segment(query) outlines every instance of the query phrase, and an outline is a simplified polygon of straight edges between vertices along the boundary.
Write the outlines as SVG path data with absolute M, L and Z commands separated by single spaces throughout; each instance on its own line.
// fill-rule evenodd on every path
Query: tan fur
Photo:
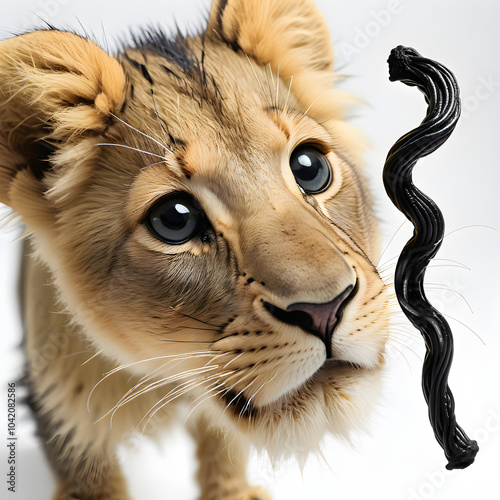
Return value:
M 137 429 L 152 434 L 172 420 L 181 406 L 189 413 L 188 424 L 199 446 L 201 498 L 223 500 L 268 499 L 267 494 L 248 485 L 244 474 L 248 444 L 267 450 L 274 457 L 306 454 L 317 449 L 326 431 L 345 438 L 363 423 L 378 395 L 387 333 L 387 295 L 374 265 L 378 258 L 378 233 L 369 193 L 358 164 L 363 143 L 342 118 L 350 98 L 334 89 L 333 56 L 326 22 L 311 0 L 215 0 L 205 36 L 188 38 L 186 53 L 197 63 L 182 71 L 178 64 L 149 49 L 127 48 L 114 59 L 88 40 L 66 32 L 35 32 L 0 43 L 0 199 L 14 208 L 27 224 L 32 247 L 25 256 L 24 291 L 29 385 L 40 432 L 60 484 L 54 499 L 125 500 L 127 494 L 113 451 Z M 200 204 L 211 225 L 209 238 L 171 246 L 153 237 L 143 222 L 150 207 L 165 194 L 178 191 L 190 193 Z M 271 316 L 262 305 L 263 299 L 285 310 L 290 303 L 327 303 L 357 281 L 358 289 L 334 333 L 331 350 L 336 358 L 353 364 L 324 370 L 325 346 L 317 337 Z M 300 191 L 288 164 L 291 153 L 299 144 L 317 143 L 331 163 L 335 179 L 324 193 L 306 196 Z M 233 403 L 241 394 L 249 412 L 221 398 L 227 394 Z

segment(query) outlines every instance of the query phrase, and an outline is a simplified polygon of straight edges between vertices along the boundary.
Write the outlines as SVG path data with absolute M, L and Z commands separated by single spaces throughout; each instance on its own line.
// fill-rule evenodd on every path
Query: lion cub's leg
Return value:
M 94 480 L 87 477 L 72 477 L 71 482 L 61 479 L 53 497 L 53 500 L 127 500 L 130 498 L 127 493 L 124 479 L 119 471 L 108 472 L 96 471 Z M 98 488 L 93 488 L 90 481 L 95 481 L 101 484 Z
M 199 500 L 271 500 L 269 494 L 260 488 L 249 486 L 246 477 L 246 467 L 248 451 L 247 446 L 237 439 L 230 438 L 226 439 L 222 431 L 211 428 L 202 416 L 190 427 L 190 431 L 197 443 L 197 455 L 199 462 L 199 467 L 197 476 L 201 489 Z
M 95 382 L 94 376 L 82 370 L 82 357 L 77 355 L 70 358 L 76 363 L 72 371 L 64 370 L 64 359 L 52 359 L 50 370 L 39 372 L 32 371 L 29 382 L 31 404 L 36 417 L 39 435 L 51 466 L 55 474 L 57 485 L 53 500 L 128 500 L 129 498 L 116 455 L 116 447 L 127 434 L 121 421 L 110 429 L 109 418 L 96 423 L 100 416 L 108 411 L 110 404 L 109 397 L 104 397 L 96 390 L 96 398 L 92 397 L 91 404 L 96 411 L 89 412 L 86 407 L 88 395 Z
M 70 325 L 69 317 L 61 312 L 56 299 L 56 292 L 46 267 L 26 256 L 23 261 L 22 286 L 27 358 L 27 383 L 30 393 L 30 402 L 37 421 L 38 433 L 58 483 L 54 500 L 128 500 L 125 485 L 115 453 L 117 444 L 126 438 L 130 422 L 125 420 L 126 412 L 118 414 L 110 430 L 109 418 L 98 421 L 127 390 L 127 376 L 119 374 L 109 379 L 109 383 L 97 386 L 87 406 L 90 393 L 106 372 L 114 367 L 106 360 L 94 355 L 95 351 L 76 328 Z
M 116 454 L 117 445 L 127 437 L 128 425 L 118 416 L 110 429 L 109 417 L 98 421 L 112 406 L 114 401 L 109 394 L 102 394 L 97 387 L 90 401 L 91 412 L 87 410 L 88 395 L 103 373 L 107 371 L 105 366 L 97 368 L 95 374 L 84 369 L 92 364 L 100 364 L 96 359 L 82 366 L 84 360 L 81 354 L 51 360 L 50 369 L 39 371 L 32 368 L 29 380 L 30 398 L 37 422 L 38 432 L 50 464 L 55 474 L 57 485 L 53 500 L 129 500 L 125 483 Z M 69 361 L 75 364 L 70 370 Z M 116 395 L 119 397 L 120 390 L 119 386 Z

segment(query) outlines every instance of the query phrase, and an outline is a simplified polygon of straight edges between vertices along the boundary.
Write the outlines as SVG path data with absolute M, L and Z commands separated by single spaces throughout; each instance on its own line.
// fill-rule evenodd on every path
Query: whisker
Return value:
M 110 424 L 111 429 L 113 421 L 115 415 L 118 410 L 127 404 L 131 402 L 140 396 L 161 388 L 174 382 L 179 379 L 185 378 L 187 371 L 177 376 L 167 377 L 161 380 L 155 382 L 151 384 L 147 387 L 141 390 L 125 399 L 124 397 L 105 414 L 97 421 L 101 420 L 111 413 Z M 177 390 L 184 385 L 193 381 L 187 381 L 180 385 L 173 388 L 170 392 Z M 205 372 L 194 373 L 196 375 L 201 375 Z M 154 409 L 158 403 L 153 406 Z M 207 379 L 202 379 L 203 382 Z M 139 424 L 144 420 L 142 419 Z M 189 374 L 193 376 L 193 373 Z
M 402 228 L 409 222 L 406 218 L 401 225 L 400 225 L 387 244 L 381 254 L 379 258 L 379 262 L 381 262 L 382 258 L 389 247 L 394 240 L 397 235 Z M 380 265 L 386 265 L 384 264 L 386 263 L 382 264 Z
M 257 363 L 256 365 L 251 368 L 246 367 L 240 368 L 235 370 L 235 373 L 227 378 L 226 382 L 235 377 L 239 377 L 238 378 L 237 382 L 240 383 L 242 382 L 254 374 L 254 372 L 258 370 L 259 366 Z M 246 375 L 241 376 L 242 371 L 247 371 Z
M 227 403 L 222 413 L 222 416 L 234 401 L 240 397 L 244 392 L 246 390 L 257 380 L 257 377 L 256 377 L 240 391 Z M 240 413 L 240 418 L 241 416 L 241 411 Z
M 214 394 L 209 394 L 212 392 L 224 386 L 223 382 L 220 383 L 215 385 L 215 387 L 211 388 L 208 392 L 208 397 L 206 393 L 200 397 L 206 396 L 201 400 L 190 410 L 184 421 L 185 424 L 191 415 L 196 409 L 199 406 L 209 399 L 217 396 L 217 395 L 222 393 L 226 391 L 226 389 L 224 389 Z M 197 398 L 194 402 L 198 400 L 200 398 Z M 215 382 L 218 382 L 218 378 L 217 381 Z
M 320 94 L 310 105 L 304 113 L 306 116 L 310 110 L 315 103 L 324 95 L 330 90 L 326 90 Z
M 490 226 L 484 225 L 469 225 L 450 231 L 449 233 L 445 234 L 445 238 L 446 238 L 455 233 L 466 229 L 475 228 L 483 228 L 491 230 L 496 232 L 498 230 L 495 228 Z
M 240 357 L 245 354 L 245 352 L 241 352 L 241 353 L 234 357 L 227 363 L 223 366 L 224 370 L 228 366 L 233 362 L 235 361 Z
M 121 144 L 111 143 L 98 143 L 97 146 L 113 146 L 120 147 L 132 150 L 141 153 L 153 156 L 161 159 L 164 160 L 164 157 L 160 156 L 160 155 L 136 148 L 129 146 Z
M 486 345 L 485 341 L 480 337 L 478 333 L 466 324 L 465 323 L 450 315 L 445 313 L 441 312 L 442 315 L 446 317 L 457 322 L 463 326 L 471 332 L 480 340 L 483 345 Z
M 160 162 L 156 162 L 145 166 L 140 169 L 142 171 L 150 167 L 158 165 L 163 164 L 166 162 L 164 161 L 158 161 Z
M 118 402 L 114 407 L 117 409 L 131 401 L 137 397 L 142 395 L 155 389 L 193 375 L 200 375 L 218 368 L 217 366 L 209 366 L 185 371 L 178 374 L 175 374 L 156 381 L 141 389 L 135 392 L 133 392 L 137 387 L 137 385 L 126 393 Z M 147 383 L 146 381 L 142 383 Z
M 168 146 L 164 144 L 163 144 L 151 136 L 139 130 L 126 122 L 117 116 L 110 112 L 110 115 L 131 129 L 145 137 L 154 142 L 161 147 L 166 150 L 172 153 L 172 149 Z
M 143 425 L 143 432 L 145 431 L 149 423 L 154 416 L 163 408 L 168 404 L 187 393 L 193 388 L 203 383 L 203 381 L 199 382 L 195 381 L 189 381 L 185 383 L 180 386 L 173 389 L 166 395 L 159 400 L 142 418 L 137 425 L 136 428 L 137 429 L 147 417 L 147 422 Z
M 251 403 L 252 400 L 262 388 L 266 385 L 271 383 L 278 374 L 280 372 L 276 372 L 271 379 L 264 381 L 264 382 L 252 395 L 247 401 L 246 405 L 245 406 L 240 413 L 240 415 L 246 411 Z
M 432 268 L 436 269 L 437 268 L 445 268 L 450 267 L 454 268 L 463 269 L 470 271 L 471 271 L 471 269 L 465 266 L 458 263 L 454 264 L 439 264 L 435 263 L 437 264 L 429 264 L 426 269 Z M 433 262 L 437 262 L 436 258 L 435 260 L 434 258 Z
M 393 344 L 396 343 L 397 345 L 405 348 L 413 354 L 414 354 L 416 358 L 420 361 L 422 361 L 422 357 L 411 347 L 403 342 L 401 342 L 396 339 L 392 338 L 393 339 L 390 339 L 388 343 L 388 347 L 395 349 L 402 355 L 404 356 L 403 352 L 399 350 L 397 346 Z M 408 362 L 406 358 L 404 359 Z
M 167 404 L 181 396 L 185 394 L 189 391 L 204 384 L 210 380 L 219 379 L 219 377 L 227 375 L 225 372 L 220 374 L 215 374 L 209 377 L 198 382 L 196 379 L 193 381 L 194 385 L 191 385 L 186 389 L 182 391 L 178 394 L 176 394 L 174 398 L 171 398 L 166 401 L 151 414 L 147 421 L 145 425 L 146 426 L 156 413 Z M 153 409 L 161 402 L 166 398 L 162 398 L 159 403 L 153 406 L 153 407 L 146 415 L 150 414 Z M 231 371 L 226 373 L 232 373 Z M 143 418 L 139 424 L 143 421 Z M 191 412 L 186 419 L 188 418 Z
M 280 65 L 278 64 L 277 72 L 276 89 L 276 108 L 278 108 L 279 98 L 279 91 L 280 75 L 279 77 L 280 69 Z
M 140 390 L 126 398 L 123 396 L 118 403 L 117 403 L 106 413 L 99 418 L 95 423 L 99 422 L 110 414 L 111 416 L 109 423 L 111 429 L 113 425 L 113 420 L 115 415 L 118 410 L 135 399 L 140 396 L 161 388 L 171 383 L 175 382 L 175 378 L 184 378 L 182 377 L 173 377 L 166 377 L 163 379 L 156 381 L 151 384 L 146 388 Z M 171 392 L 174 390 L 176 390 L 183 385 L 191 381 L 187 381 L 180 385 L 173 388 Z M 132 389 L 134 389 L 138 386 L 136 386 Z
M 457 267 L 465 269 L 469 271 L 471 271 L 471 269 L 467 266 L 455 260 L 443 258 L 436 258 L 431 261 L 433 262 L 450 262 L 456 265 Z M 433 266 L 436 267 L 440 267 L 438 266 Z M 441 266 L 444 267 L 446 266 Z
M 218 325 L 207 322 L 202 320 L 195 317 L 179 311 L 174 308 L 175 307 L 170 306 L 170 309 L 174 311 L 175 313 L 183 316 L 193 320 L 216 328 L 219 329 L 223 326 L 222 325 Z
M 159 338 L 158 340 L 161 342 L 174 343 L 193 344 L 211 344 L 214 342 L 212 341 L 199 341 L 179 340 L 167 339 Z M 148 333 L 157 335 L 155 334 L 157 333 L 152 332 L 148 332 Z
M 452 287 L 447 285 L 436 283 L 426 283 L 426 288 L 429 290 L 444 290 L 449 291 L 458 295 L 465 302 L 469 309 L 471 313 L 475 313 L 474 312 L 468 301 L 466 299 L 464 295 L 459 292 L 459 291 Z
M 168 139 L 170 135 L 165 129 L 163 125 L 164 122 L 160 119 L 160 118 L 157 106 L 153 88 L 151 88 L 151 94 L 154 108 L 156 117 L 161 130 L 163 132 L 165 139 Z M 170 152 L 172 152 L 172 150 L 170 147 Z
M 291 91 L 291 88 L 293 80 L 293 74 L 290 78 L 290 81 L 288 89 L 287 96 L 286 100 L 282 109 L 283 109 L 284 112 L 287 109 L 290 95 Z
M 252 62 L 248 55 L 246 53 L 245 55 L 251 67 L 257 81 L 261 89 L 263 94 L 265 94 L 265 91 L 262 83 L 256 72 Z
M 108 372 L 95 384 L 88 397 L 87 402 L 87 411 L 90 411 L 90 400 L 94 392 L 98 386 L 108 378 L 114 374 L 120 371 L 131 367 L 135 365 L 160 359 L 175 358 L 179 359 L 185 357 L 191 358 L 195 353 L 199 357 L 210 356 L 214 353 L 211 351 L 198 351 L 193 353 L 166 355 L 159 356 L 137 361 L 116 367 Z
M 87 350 L 75 352 L 73 352 L 63 356 L 62 359 L 65 359 L 81 355 L 82 354 L 88 353 L 91 349 L 87 349 Z M 91 359 L 97 355 L 95 354 L 89 359 Z M 88 359 L 86 362 L 89 361 Z
M 275 85 L 274 78 L 272 70 L 272 67 L 270 63 L 268 64 L 269 72 L 269 73 L 271 77 L 272 85 L 272 89 L 274 89 Z M 274 92 L 270 94 L 273 95 L 274 93 Z
M 399 355 L 399 356 L 403 358 L 407 365 L 410 372 L 411 373 L 413 373 L 411 365 L 406 357 L 402 351 L 396 346 L 391 346 L 391 349 L 394 349 Z M 394 359 L 395 357 L 390 355 L 390 353 L 389 352 L 385 353 L 388 355 L 390 359 Z
M 277 106 L 277 103 L 273 103 L 274 96 L 275 92 L 275 87 L 274 78 L 272 70 L 271 64 L 269 63 L 266 68 L 265 71 L 268 89 L 268 95 L 272 106 Z M 267 72 L 267 68 L 269 69 L 269 73 Z
M 169 330 L 169 331 L 177 333 L 178 332 L 188 330 L 204 331 L 206 332 L 211 331 L 216 332 L 220 332 L 220 328 L 208 328 L 194 327 L 187 325 L 179 325 L 174 328 L 169 327 L 169 325 L 162 325 L 162 327 Z
M 95 353 L 95 354 L 85 361 L 83 362 L 81 366 L 83 366 L 89 362 L 103 352 L 101 350 Z

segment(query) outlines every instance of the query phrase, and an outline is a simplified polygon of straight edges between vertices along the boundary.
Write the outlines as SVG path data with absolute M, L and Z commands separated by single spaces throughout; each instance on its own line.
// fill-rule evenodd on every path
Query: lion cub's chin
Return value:
M 370 417 L 379 399 L 382 388 L 383 364 L 375 368 L 363 368 L 330 362 L 326 368 L 320 371 L 300 387 L 269 404 L 258 407 L 239 395 L 230 393 L 217 400 L 210 400 L 203 409 L 212 417 L 214 424 L 221 425 L 240 436 L 243 434 L 249 442 L 259 450 L 265 450 L 274 459 L 292 456 L 302 460 L 310 453 L 320 450 L 321 441 L 329 434 L 350 442 L 353 432 L 366 432 Z

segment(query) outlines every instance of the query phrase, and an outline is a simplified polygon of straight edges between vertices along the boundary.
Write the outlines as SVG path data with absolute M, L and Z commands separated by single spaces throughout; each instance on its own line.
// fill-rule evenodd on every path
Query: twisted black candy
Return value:
M 421 125 L 399 139 L 389 151 L 385 165 L 383 177 L 386 190 L 393 203 L 414 225 L 413 236 L 404 247 L 397 264 L 395 275 L 395 289 L 400 306 L 413 325 L 421 332 L 426 344 L 426 355 L 423 366 L 422 381 L 423 391 L 429 410 L 429 417 L 436 438 L 443 449 L 448 460 L 447 469 L 464 468 L 472 463 L 479 448 L 476 442 L 470 440 L 455 420 L 453 396 L 447 382 L 453 355 L 453 340 L 450 328 L 443 316 L 427 301 L 423 286 L 425 270 L 441 245 L 444 233 L 444 222 L 441 211 L 433 201 L 415 187 L 412 181 L 412 171 L 418 159 L 431 153 L 444 143 L 453 131 L 460 115 L 459 90 L 454 76 L 448 69 L 436 62 L 421 56 L 413 49 L 400 46 L 392 50 L 388 61 L 391 81 L 401 81 L 410 86 L 416 86 L 424 93 L 428 107 L 427 115 Z

